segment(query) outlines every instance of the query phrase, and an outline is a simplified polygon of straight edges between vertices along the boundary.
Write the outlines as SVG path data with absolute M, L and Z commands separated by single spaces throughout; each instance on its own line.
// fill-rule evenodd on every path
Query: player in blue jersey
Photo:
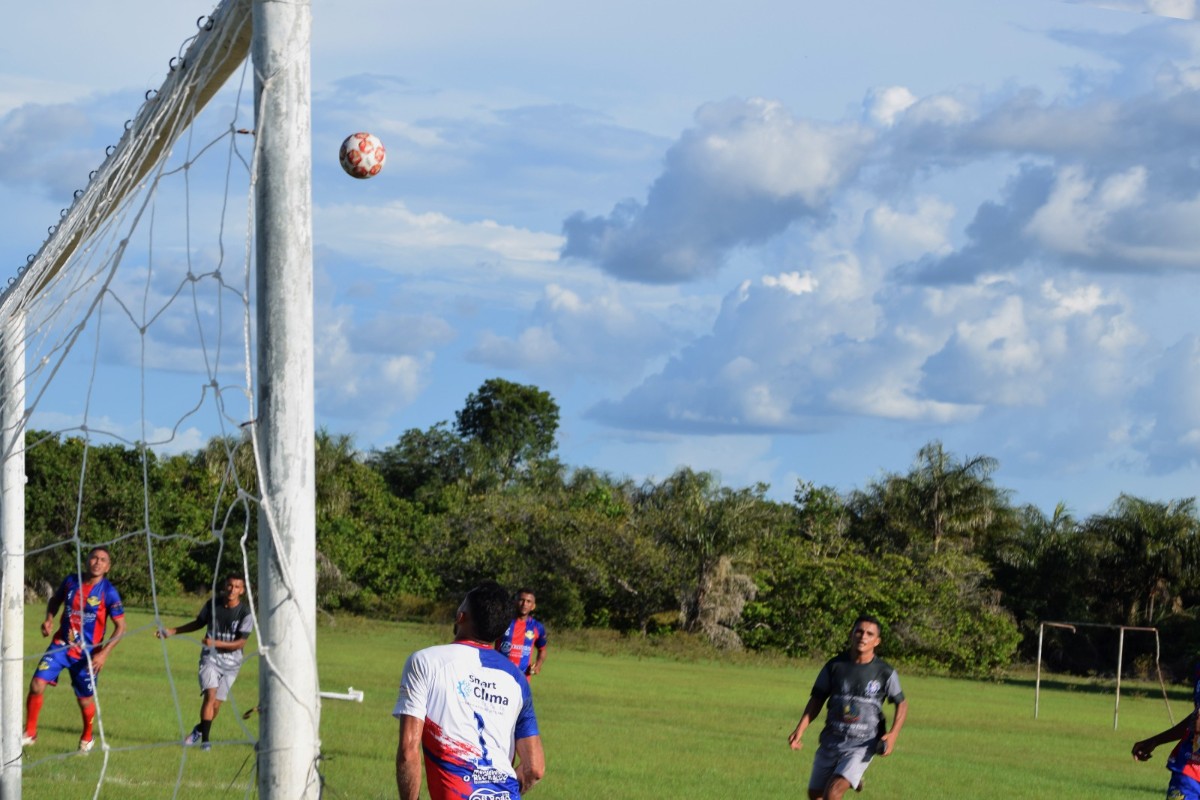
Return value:
M 455 615 L 454 643 L 422 649 L 412 654 L 405 665 L 393 714 L 400 722 L 395 771 L 400 800 L 419 800 L 423 764 L 431 800 L 517 800 L 541 778 L 546 766 L 529 685 L 521 672 L 492 646 L 510 621 L 510 596 L 500 585 L 489 581 L 469 591 Z
M 1172 773 L 1166 794 L 1167 800 L 1200 800 L 1200 728 L 1197 723 L 1200 718 L 1200 661 L 1193 668 L 1193 693 L 1194 711 L 1174 726 L 1146 739 L 1136 742 L 1132 749 L 1132 756 L 1139 761 L 1149 760 L 1155 748 L 1163 744 L 1177 743 L 1168 759 L 1165 767 Z
M 86 754 L 94 745 L 93 735 L 95 682 L 102 667 L 125 631 L 123 603 L 116 589 L 105 577 L 111 568 L 111 556 L 106 547 L 95 547 L 88 554 L 83 574 L 68 574 L 49 601 L 41 630 L 43 637 L 54 635 L 51 644 L 40 661 L 31 680 L 26 701 L 27 720 L 22 740 L 23 747 L 37 742 L 37 726 L 46 687 L 55 685 L 62 670 L 68 670 L 81 712 L 83 728 L 78 749 Z M 105 642 L 104 637 L 109 619 L 114 623 L 113 634 Z M 56 632 L 54 618 L 61 607 L 62 616 Z
M 515 604 L 516 616 L 496 643 L 497 650 L 510 659 L 515 666 L 528 678 L 540 674 L 546 655 L 547 638 L 545 626 L 539 621 L 533 618 L 532 613 L 536 608 L 536 597 L 532 590 L 523 588 L 517 591 Z M 532 656 L 536 650 L 536 659 Z
M 800 721 L 788 739 L 793 750 L 802 749 L 801 739 L 808 726 L 816 719 L 825 703 L 829 702 L 827 717 L 814 758 L 808 790 L 809 800 L 840 800 L 851 787 L 861 792 L 863 776 L 874 755 L 890 756 L 907 714 L 907 706 L 896 671 L 874 653 L 881 640 L 881 624 L 872 617 L 860 616 L 852 627 L 849 649 L 825 664 L 819 673 Z M 883 706 L 885 698 L 897 706 L 890 732 L 886 730 Z

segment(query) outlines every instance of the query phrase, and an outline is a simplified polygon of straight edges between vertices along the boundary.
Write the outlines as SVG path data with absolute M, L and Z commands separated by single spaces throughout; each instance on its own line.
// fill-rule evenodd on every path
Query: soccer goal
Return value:
M 1043 658 L 1043 648 L 1046 629 L 1076 634 L 1080 628 L 1090 628 L 1116 632 L 1118 642 L 1115 657 L 1115 681 L 1113 723 L 1113 729 L 1118 730 L 1122 674 L 1124 666 L 1126 632 L 1152 634 L 1154 641 L 1154 666 L 1160 688 L 1169 719 L 1174 725 L 1174 718 L 1167 695 L 1162 673 L 1160 659 L 1161 652 L 1158 628 L 1092 623 L 1049 621 L 1043 621 L 1039 625 L 1038 647 L 1035 686 L 1035 697 L 1034 718 L 1038 718 L 1040 710 L 1040 692 Z
M 250 780 L 261 798 L 316 798 L 320 791 L 319 694 L 316 667 L 316 601 L 309 46 L 311 3 L 222 0 L 167 62 L 168 76 L 135 113 L 34 253 L 0 292 L 0 752 L 0 798 L 19 800 L 25 775 L 72 772 L 95 780 L 95 797 L 115 781 L 132 781 L 126 763 L 144 763 L 137 777 L 184 797 Z M 139 570 L 152 611 L 127 627 L 124 640 L 96 686 L 96 747 L 81 760 L 67 735 L 43 734 L 36 749 L 22 747 L 25 687 L 46 643 L 26 640 L 26 570 L 54 562 L 81 577 L 87 552 L 97 544 L 112 548 L 116 566 Z M 222 774 L 209 763 L 211 786 L 198 786 L 181 740 L 196 711 L 191 687 L 176 686 L 171 665 L 179 643 L 154 640 L 165 616 L 158 591 L 166 556 L 182 549 L 206 557 L 213 588 L 223 572 L 243 576 L 255 623 L 258 694 L 245 706 L 259 710 L 256 732 L 241 723 L 241 763 L 253 766 Z M 212 485 L 196 489 L 212 500 L 206 520 L 178 518 L 151 478 L 151 467 L 187 451 L 206 463 Z M 139 698 L 140 716 L 111 694 L 120 683 L 122 650 L 159 653 L 167 694 Z M 71 496 L 30 507 L 26 495 L 29 463 L 53 449 L 77 469 Z M 140 499 L 108 497 L 102 472 L 112 451 L 135 452 L 143 479 Z M 72 707 L 72 690 L 65 679 L 45 703 Z M 231 729 L 243 715 L 230 712 L 221 721 Z

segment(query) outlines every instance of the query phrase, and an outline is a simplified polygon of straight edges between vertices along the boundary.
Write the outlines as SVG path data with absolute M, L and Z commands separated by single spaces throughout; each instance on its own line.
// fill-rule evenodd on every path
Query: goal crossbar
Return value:
M 1066 630 L 1071 633 L 1075 633 L 1077 628 L 1084 627 L 1102 628 L 1119 631 L 1119 639 L 1116 670 L 1116 680 L 1113 722 L 1113 729 L 1118 730 L 1120 696 L 1125 634 L 1127 631 L 1153 633 L 1155 642 L 1155 669 L 1169 719 L 1174 725 L 1174 718 L 1167 695 L 1160 664 L 1160 640 L 1157 628 L 1149 627 L 1082 622 L 1042 621 L 1039 626 L 1035 691 L 1035 700 L 1034 717 L 1038 719 L 1040 707 L 1040 688 L 1044 632 L 1046 627 Z
M 0 292 L 0 317 L 27 306 L 55 278 L 82 242 L 87 241 L 168 153 L 184 129 L 246 59 L 250 49 L 252 0 L 222 0 L 212 14 L 198 22 L 200 30 L 184 54 L 171 61 L 171 71 L 157 92 L 151 91 L 136 116 L 128 122 L 119 142 L 108 149 L 104 163 L 92 174 L 86 188 L 77 193 L 73 202 L 39 249 Z

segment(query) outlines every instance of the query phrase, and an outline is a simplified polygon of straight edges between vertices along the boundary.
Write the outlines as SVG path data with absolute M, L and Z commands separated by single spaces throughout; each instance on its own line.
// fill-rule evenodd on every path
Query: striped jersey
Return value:
M 63 604 L 60 626 L 54 637 L 54 644 L 69 645 L 67 653 L 72 659 L 82 657 L 85 648 L 90 651 L 103 640 L 108 619 L 124 616 L 123 601 L 113 584 L 103 577 L 90 586 L 82 584 L 78 574 L 69 574 L 61 584 L 56 594 Z
M 532 617 L 514 619 L 502 637 L 497 641 L 496 646 L 500 653 L 504 655 L 523 673 L 528 673 L 533 650 L 545 648 L 548 642 L 544 625 Z
M 393 715 L 398 719 L 405 715 L 424 720 L 422 743 L 430 800 L 520 800 L 519 788 L 513 763 L 516 740 L 539 735 L 529 684 L 513 665 L 489 646 L 459 640 L 451 644 L 431 647 L 413 653 L 406 662 Z
M 1200 730 L 1198 730 L 1197 719 L 1198 714 L 1193 713 L 1191 722 L 1184 736 L 1171 753 L 1166 765 L 1169 770 L 1180 773 L 1194 780 L 1200 781 Z M 1200 713 L 1200 661 L 1193 668 L 1193 698 L 1195 711 Z

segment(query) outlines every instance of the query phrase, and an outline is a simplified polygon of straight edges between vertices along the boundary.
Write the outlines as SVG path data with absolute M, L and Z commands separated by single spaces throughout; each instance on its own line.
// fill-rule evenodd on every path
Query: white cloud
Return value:
M 821 124 L 793 116 L 780 103 L 757 99 L 708 104 L 697 111 L 695 127 L 685 132 L 667 154 L 665 168 L 652 187 L 645 203 L 629 200 L 619 203 L 607 217 L 586 217 L 581 211 L 563 222 L 567 239 L 562 255 L 593 262 L 611 274 L 630 280 L 652 283 L 688 282 L 716 274 L 732 248 L 766 242 L 794 223 L 823 214 L 832 195 L 855 176 L 873 136 L 868 130 L 852 123 Z
M 646 364 L 659 357 L 679 341 L 681 333 L 659 319 L 655 303 L 646 304 L 615 285 L 595 288 L 587 296 L 559 284 L 549 284 L 517 333 L 507 336 L 485 329 L 469 355 L 472 360 L 507 369 L 522 369 L 539 376 L 590 375 L 629 381 L 640 377 Z
M 381 267 L 396 264 L 397 255 L 409 264 L 426 259 L 436 252 L 444 265 L 446 253 L 461 253 L 456 260 L 460 265 L 474 264 L 480 258 L 547 264 L 555 261 L 563 239 L 559 236 L 502 224 L 490 219 L 471 222 L 460 221 L 438 212 L 413 212 L 403 201 L 393 201 L 381 206 L 341 205 L 320 208 L 314 222 L 323 228 L 345 253 L 369 256 Z
M 868 119 L 881 126 L 888 127 L 894 124 L 898 116 L 917 102 L 917 98 L 908 88 L 901 86 L 890 86 L 872 89 L 868 94 L 864 104 L 864 110 Z
M 1197 18 L 1197 0 L 1066 0 L 1066 2 L 1090 5 L 1100 8 L 1189 20 Z

